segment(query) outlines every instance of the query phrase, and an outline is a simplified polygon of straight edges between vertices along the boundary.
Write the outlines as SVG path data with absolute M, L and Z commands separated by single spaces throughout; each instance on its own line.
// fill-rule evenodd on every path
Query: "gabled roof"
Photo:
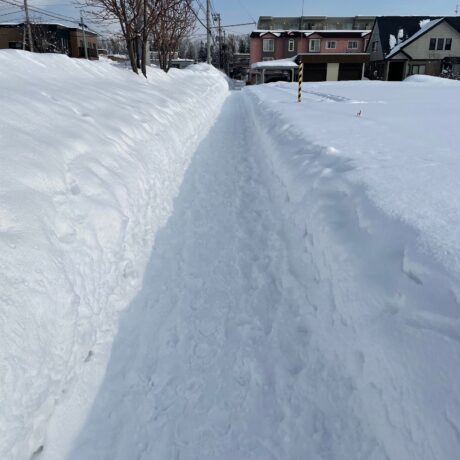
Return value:
M 460 17 L 456 17 L 445 17 L 444 20 L 452 27 L 459 32 L 460 32 Z
M 428 16 L 384 16 L 376 18 L 376 24 L 378 27 L 379 33 L 379 37 L 384 57 L 392 51 L 391 42 L 391 36 L 396 37 L 400 37 L 401 39 L 406 40 L 418 32 L 425 25 L 427 21 L 431 21 L 441 18 L 438 16 L 434 17 Z
M 439 24 L 444 21 L 444 17 L 439 19 L 433 20 L 427 23 L 417 32 L 411 36 L 407 39 L 395 46 L 386 57 L 388 59 L 394 56 L 400 52 L 408 45 L 427 32 Z
M 447 23 L 455 30 L 460 33 L 460 17 L 443 17 L 438 19 L 433 20 L 423 25 L 420 30 L 411 36 L 407 39 L 395 46 L 386 57 L 386 59 L 392 58 L 400 52 L 405 53 L 409 58 L 411 57 L 404 52 L 404 48 L 435 27 L 443 22 Z
M 348 29 L 344 30 L 320 29 L 316 30 L 283 30 L 279 29 L 275 30 L 259 30 L 254 30 L 251 34 L 251 38 L 257 37 L 261 37 L 265 35 L 271 34 L 278 37 L 299 36 L 303 34 L 307 36 L 314 34 L 318 34 L 326 36 L 341 36 L 353 38 L 356 37 L 364 37 L 372 32 L 369 30 L 352 30 Z

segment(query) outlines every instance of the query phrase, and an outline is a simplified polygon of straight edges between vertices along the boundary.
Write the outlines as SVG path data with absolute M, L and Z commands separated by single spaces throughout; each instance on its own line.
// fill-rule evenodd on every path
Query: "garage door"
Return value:
M 338 80 L 361 80 L 362 76 L 362 64 L 341 63 L 339 66 L 339 71 Z
M 304 64 L 303 81 L 308 82 L 325 81 L 327 73 L 327 64 Z

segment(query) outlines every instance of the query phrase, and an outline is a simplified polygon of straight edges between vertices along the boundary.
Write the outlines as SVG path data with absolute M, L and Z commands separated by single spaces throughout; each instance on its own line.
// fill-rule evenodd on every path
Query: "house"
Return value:
M 365 52 L 370 34 L 370 30 L 257 30 L 251 33 L 251 47 L 252 81 L 263 82 L 274 81 L 273 71 L 277 71 L 278 79 L 289 81 L 292 77 L 289 72 L 280 72 L 271 65 L 269 61 L 279 61 L 297 58 L 297 63 L 304 62 L 304 81 L 358 80 L 362 78 L 365 65 L 368 61 L 369 55 Z M 260 78 L 263 71 L 264 78 Z M 263 63 L 266 62 L 265 69 Z
M 410 75 L 417 74 L 423 74 L 438 76 L 447 71 L 460 73 L 460 18 L 456 17 L 378 17 L 375 22 L 368 47 L 370 57 L 369 64 L 366 74 L 369 78 L 396 81 L 400 81 Z
M 35 51 L 45 53 L 57 53 L 66 54 L 71 57 L 80 58 L 85 58 L 84 38 L 82 30 L 78 28 L 56 23 L 32 23 L 31 28 Z M 0 26 L 0 49 L 30 49 L 28 37 L 24 23 L 2 23 Z M 86 29 L 85 33 L 87 45 L 88 58 L 98 59 L 97 46 L 97 34 Z

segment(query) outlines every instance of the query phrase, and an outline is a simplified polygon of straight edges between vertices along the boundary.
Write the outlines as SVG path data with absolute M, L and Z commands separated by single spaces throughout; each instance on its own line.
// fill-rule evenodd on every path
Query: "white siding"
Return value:
M 403 50 L 409 54 L 414 60 L 421 59 L 439 60 L 451 56 L 460 56 L 460 34 L 446 23 L 442 22 L 407 46 Z M 429 50 L 430 40 L 432 38 L 452 38 L 452 47 L 450 51 Z

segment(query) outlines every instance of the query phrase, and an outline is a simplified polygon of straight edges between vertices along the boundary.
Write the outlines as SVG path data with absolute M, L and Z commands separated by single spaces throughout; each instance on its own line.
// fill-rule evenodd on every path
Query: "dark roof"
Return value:
M 384 55 L 386 55 L 391 51 L 390 44 L 390 34 L 397 38 L 401 28 L 404 32 L 403 41 L 409 38 L 414 34 L 418 32 L 421 28 L 420 23 L 425 20 L 433 20 L 438 19 L 442 16 L 430 17 L 432 16 L 383 16 L 376 19 L 376 23 L 379 27 L 380 41 Z M 445 18 L 448 19 L 458 19 L 456 18 Z
M 343 33 L 340 31 L 335 32 L 335 31 L 331 32 L 326 30 L 317 30 L 319 31 L 314 31 L 314 34 L 320 35 L 321 37 L 332 38 L 362 38 L 364 33 L 365 32 L 357 31 L 345 31 L 347 32 Z
M 71 31 L 76 31 L 80 32 L 81 28 L 76 26 L 72 23 L 69 22 L 68 25 L 61 23 L 50 23 L 52 22 L 46 23 L 39 22 L 35 23 L 31 23 L 32 27 L 38 26 L 52 30 L 61 29 Z M 24 22 L 18 23 L 20 22 L 10 22 L 6 23 L 0 23 L 0 28 L 24 28 Z M 100 35 L 96 32 L 91 30 L 86 27 L 84 32 L 90 36 L 97 36 Z
M 460 32 L 460 17 L 446 17 L 444 20 L 452 27 L 459 32 Z

